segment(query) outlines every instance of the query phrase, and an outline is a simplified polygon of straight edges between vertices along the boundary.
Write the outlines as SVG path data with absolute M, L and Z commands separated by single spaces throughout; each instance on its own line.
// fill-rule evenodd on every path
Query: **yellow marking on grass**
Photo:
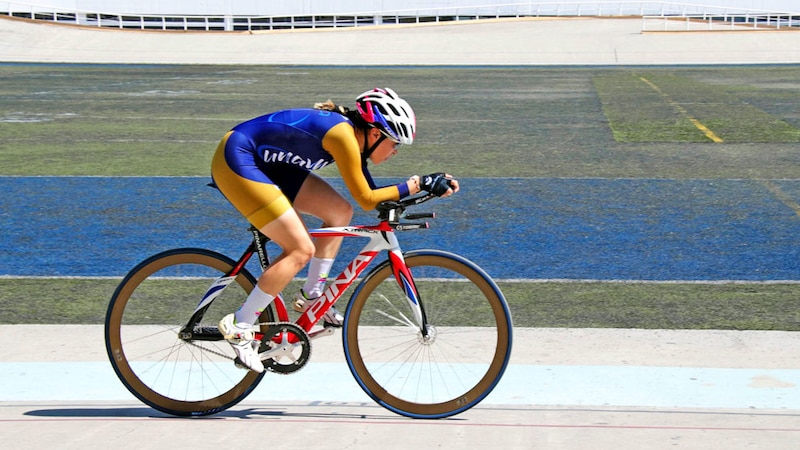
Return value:
M 643 77 L 639 77 L 640 79 L 658 93 L 674 108 L 680 113 L 686 117 L 689 121 L 693 123 L 696 128 L 703 132 L 706 137 L 716 143 L 720 143 L 724 142 L 723 139 L 718 136 L 711 130 L 699 121 L 693 117 L 679 104 L 672 99 L 657 86 L 649 80 Z
M 761 183 L 771 192 L 783 203 L 795 212 L 796 215 L 800 216 L 800 204 L 793 199 L 787 194 L 778 186 L 769 180 L 761 180 Z

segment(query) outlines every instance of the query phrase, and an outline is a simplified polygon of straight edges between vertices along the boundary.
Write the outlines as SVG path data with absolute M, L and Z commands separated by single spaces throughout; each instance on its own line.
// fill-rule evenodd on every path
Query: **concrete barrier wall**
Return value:
M 0 61 L 20 62 L 212 64 L 380 65 L 609 65 L 700 64 L 800 63 L 800 31 L 641 33 L 642 18 L 593 19 L 587 18 L 557 19 L 528 19 L 473 21 L 447 24 L 403 26 L 399 25 L 301 31 L 233 33 L 151 32 L 88 28 L 0 17 Z
M 597 10 L 645 10 L 644 14 L 656 14 L 664 10 L 699 12 L 711 11 L 720 12 L 766 11 L 779 12 L 792 12 L 800 10 L 800 6 L 794 0 L 687 0 L 674 2 L 600 1 L 542 1 L 532 0 L 528 2 L 495 0 L 271 0 L 267 2 L 260 0 L 210 0 L 199 2 L 192 0 L 118 0 L 111 2 L 100 0 L 23 0 L 12 2 L 0 2 L 0 11 L 25 11 L 32 8 L 117 14 L 178 15 L 248 15 L 252 16 L 341 14 L 363 12 L 396 11 L 434 11 L 441 9 L 441 14 L 487 14 L 493 11 L 524 14 L 528 11 L 542 11 L 549 14 L 574 15 L 588 11 L 590 15 Z

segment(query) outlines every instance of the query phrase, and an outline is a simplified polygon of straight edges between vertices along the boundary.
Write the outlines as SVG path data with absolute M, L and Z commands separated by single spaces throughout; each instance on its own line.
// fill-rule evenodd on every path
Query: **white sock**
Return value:
M 257 322 L 261 314 L 269 305 L 274 300 L 274 296 L 270 295 L 263 291 L 256 285 L 249 295 L 244 303 L 235 313 L 234 317 L 236 323 L 240 323 L 253 325 Z
M 302 289 L 307 299 L 317 298 L 321 295 L 328 277 L 329 272 L 334 262 L 334 258 L 322 258 L 312 257 L 309 266 L 307 280 Z

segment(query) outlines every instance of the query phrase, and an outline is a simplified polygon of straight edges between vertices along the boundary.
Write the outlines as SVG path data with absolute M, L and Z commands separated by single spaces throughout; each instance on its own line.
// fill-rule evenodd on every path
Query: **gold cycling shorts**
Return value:
M 292 208 L 292 203 L 277 184 L 270 177 L 264 167 L 257 164 L 257 155 L 254 150 L 248 148 L 249 139 L 231 130 L 223 138 L 217 148 L 212 160 L 211 171 L 213 181 L 221 192 L 233 205 L 251 224 L 260 229 Z M 292 182 L 296 187 L 293 192 L 293 198 L 305 178 L 300 171 Z

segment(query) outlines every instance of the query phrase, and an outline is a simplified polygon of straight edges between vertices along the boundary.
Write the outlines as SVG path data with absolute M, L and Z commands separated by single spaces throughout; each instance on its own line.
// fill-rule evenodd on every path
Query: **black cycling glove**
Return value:
M 420 188 L 437 196 L 443 196 L 451 187 L 445 173 L 434 173 L 432 174 L 421 177 L 420 182 Z

